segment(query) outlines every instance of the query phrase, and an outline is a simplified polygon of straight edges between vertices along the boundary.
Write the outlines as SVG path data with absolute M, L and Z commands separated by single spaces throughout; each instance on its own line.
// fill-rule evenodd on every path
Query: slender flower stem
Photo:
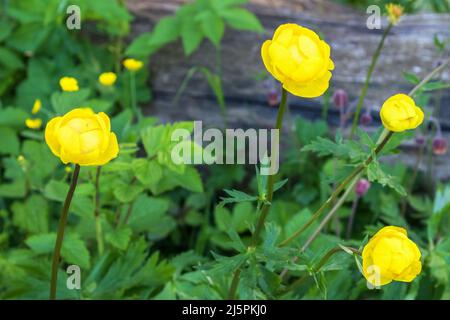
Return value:
M 339 195 L 355 177 L 356 177 L 374 160 L 371 154 L 364 163 L 355 168 L 353 172 L 340 184 L 326 201 L 316 211 L 305 225 L 288 238 L 279 244 L 280 247 L 286 246 L 297 237 L 311 225 L 322 213 L 330 204 L 332 204 Z M 375 150 L 375 155 L 379 154 L 394 133 L 387 130 L 385 130 L 380 137 L 383 138 Z
M 319 262 L 314 268 L 314 272 L 317 273 L 333 255 L 339 252 L 345 251 L 342 247 L 338 246 L 329 250 L 322 258 Z M 284 290 L 281 292 L 281 296 L 282 295 L 288 292 L 296 289 L 308 279 L 309 277 L 308 275 L 304 275 L 295 281 Z M 355 254 L 361 255 L 359 254 L 361 254 L 358 249 L 351 248 L 347 248 L 349 249 Z
M 131 106 L 132 110 L 137 118 L 138 121 L 140 121 L 142 117 L 142 115 L 140 111 L 137 106 L 137 102 L 136 93 L 137 90 L 136 85 L 136 80 L 135 78 L 136 76 L 134 71 L 131 71 L 130 74 L 130 88 L 131 102 Z
M 351 236 L 354 220 L 359 202 L 360 197 L 358 196 L 356 196 L 353 202 L 350 216 L 348 222 L 346 234 L 346 239 L 349 239 Z
M 259 219 L 257 223 L 255 231 L 252 237 L 252 245 L 256 245 L 258 241 L 259 237 L 264 225 L 265 220 L 267 217 L 273 197 L 275 178 L 275 174 L 271 174 L 273 175 L 269 175 L 267 185 L 267 197 L 266 195 L 267 202 L 263 205 Z M 287 92 L 283 87 L 282 92 L 282 96 L 280 106 L 278 110 L 277 118 L 276 123 L 276 127 L 278 138 L 279 138 L 281 132 L 284 114 L 286 109 L 287 103 Z M 272 155 L 271 154 L 272 158 L 277 158 L 277 155 Z
M 386 38 L 393 26 L 391 23 L 385 30 L 373 56 L 371 63 L 367 72 L 366 78 L 359 97 L 354 116 L 350 136 L 350 140 L 355 133 L 357 127 L 360 114 L 368 88 L 371 77 L 379 57 L 384 44 Z
M 450 64 L 450 59 L 446 59 L 441 65 L 436 68 L 431 72 L 419 83 L 410 91 L 408 95 L 412 97 L 413 97 L 421 87 L 427 83 L 435 76 L 440 72 L 448 65 Z
M 360 172 L 353 180 L 347 188 L 345 192 L 341 198 L 336 203 L 330 211 L 325 217 L 322 221 L 319 226 L 309 238 L 308 238 L 306 242 L 303 246 L 301 250 L 302 252 L 305 251 L 316 238 L 319 234 L 320 232 L 327 223 L 331 218 L 337 211 L 345 201 L 348 196 L 354 189 L 355 184 L 356 184 L 360 177 L 362 173 Z
M 104 250 L 104 246 L 102 230 L 100 212 L 100 184 L 101 166 L 98 166 L 97 169 L 96 173 L 95 188 L 95 214 L 96 236 L 99 255 L 102 255 Z
M 263 228 L 265 220 L 267 217 L 271 203 L 273 198 L 275 178 L 275 174 L 273 174 L 268 176 L 266 202 L 262 206 L 261 213 L 251 240 L 251 245 L 256 246 L 259 239 L 260 234 Z M 277 118 L 275 127 L 278 131 L 276 133 L 278 136 L 276 140 L 279 141 L 280 132 L 282 128 L 283 119 L 287 106 L 287 91 L 282 87 L 282 96 L 280 106 L 278 110 Z M 241 269 L 240 267 L 235 270 L 229 292 L 229 298 L 230 300 L 234 299 L 237 288 L 240 280 Z M 277 158 L 277 155 L 271 155 L 272 159 Z
M 67 223 L 69 210 L 70 206 L 77 184 L 80 170 L 80 166 L 76 164 L 74 171 L 70 187 L 64 203 L 60 220 L 58 228 L 54 251 L 52 264 L 51 281 L 50 296 L 50 300 L 55 300 L 56 298 L 57 279 L 58 273 L 58 267 L 60 258 L 61 250 L 63 242 L 65 229 Z
M 228 297 L 229 300 L 234 300 L 238 286 L 240 278 L 241 270 L 241 268 L 237 268 L 235 272 L 233 277 L 229 292 Z

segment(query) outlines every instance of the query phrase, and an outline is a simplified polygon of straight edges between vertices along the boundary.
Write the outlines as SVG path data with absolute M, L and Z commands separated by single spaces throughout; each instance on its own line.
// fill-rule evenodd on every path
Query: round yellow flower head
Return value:
M 284 89 L 297 96 L 308 98 L 312 98 L 320 96 L 328 89 L 330 80 L 332 75 L 330 71 L 334 69 L 333 61 L 330 58 L 330 46 L 317 35 L 314 31 L 296 24 L 283 24 L 276 29 L 272 40 L 265 41 L 261 49 L 261 53 L 264 64 L 267 70 L 279 81 L 283 84 Z
M 42 124 L 42 120 L 38 118 L 36 119 L 27 118 L 25 122 L 26 126 L 31 129 L 35 129 L 37 130 L 41 128 Z
M 72 92 L 77 91 L 79 90 L 78 83 L 76 79 L 72 77 L 64 77 L 60 79 L 59 83 L 62 90 L 68 92 Z
M 31 112 L 33 113 L 31 114 L 36 114 L 40 111 L 42 104 L 40 99 L 36 99 L 35 101 Z
M 368 282 L 375 286 L 380 286 L 385 285 L 393 281 L 411 282 L 421 271 L 421 253 L 415 243 L 408 238 L 406 230 L 402 228 L 393 226 L 388 226 L 381 229 L 372 237 L 364 248 L 362 253 L 363 265 L 363 273 Z
M 115 73 L 111 72 L 105 72 L 100 75 L 98 81 L 104 86 L 113 86 L 117 79 L 117 75 Z
M 388 14 L 388 19 L 391 24 L 396 25 L 399 21 L 400 17 L 403 15 L 404 10 L 402 6 L 396 4 L 390 3 L 386 5 L 386 9 Z
M 396 94 L 385 101 L 380 111 L 381 120 L 385 128 L 391 131 L 400 132 L 418 127 L 423 122 L 424 114 L 420 107 L 417 106 L 412 98 L 404 94 Z
M 136 71 L 140 70 L 143 66 L 143 62 L 141 61 L 129 58 L 130 59 L 125 59 L 123 62 L 124 67 L 129 70 L 132 71 Z
M 109 117 L 103 112 L 96 114 L 89 108 L 80 108 L 73 110 L 61 117 L 55 117 L 48 123 L 45 132 L 45 139 L 52 152 L 65 164 L 70 163 L 77 164 L 83 166 L 98 166 L 106 164 L 111 160 L 117 157 L 119 150 L 117 139 L 115 134 L 111 130 Z

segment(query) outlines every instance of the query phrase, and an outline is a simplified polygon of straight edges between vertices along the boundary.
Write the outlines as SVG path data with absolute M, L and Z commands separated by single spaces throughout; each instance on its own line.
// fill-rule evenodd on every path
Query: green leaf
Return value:
M 400 183 L 397 178 L 386 173 L 382 170 L 380 164 L 376 161 L 372 161 L 369 165 L 367 169 L 367 174 L 369 181 L 373 182 L 377 182 L 384 186 L 388 186 L 393 189 L 397 192 L 402 196 L 406 196 L 406 191 Z
M 214 13 L 210 11 L 205 11 L 207 12 L 203 12 L 195 18 L 201 21 L 202 30 L 206 37 L 218 48 L 220 45 L 225 29 L 225 25 L 223 21 L 219 16 Z
M 438 188 L 436 192 L 431 216 L 428 220 L 427 227 L 427 231 L 430 242 L 434 239 L 439 232 L 441 225 L 441 223 L 445 216 L 448 216 L 450 211 L 450 185 L 446 185 L 446 186 Z
M 69 186 L 65 183 L 61 181 L 54 180 L 50 180 L 46 185 L 44 189 L 44 196 L 50 200 L 61 202 L 63 202 L 65 199 L 69 189 Z
M 284 179 L 280 181 L 279 181 L 274 184 L 274 192 L 277 191 L 283 187 L 288 181 L 288 179 Z
M 420 80 L 415 74 L 408 72 L 404 72 L 403 75 L 406 80 L 411 83 L 415 85 L 419 83 L 420 81 Z
M 229 230 L 232 224 L 232 218 L 230 213 L 228 209 L 218 206 L 215 207 L 214 214 L 215 222 L 219 230 L 224 231 L 225 231 Z
M 142 185 L 136 184 L 131 184 L 120 180 L 115 183 L 113 191 L 114 195 L 116 199 L 123 203 L 129 203 L 135 200 L 139 194 L 141 194 L 143 190 L 144 189 Z
M 0 197 L 11 198 L 21 198 L 25 197 L 26 193 L 26 180 L 24 179 L 19 179 L 21 180 L 16 180 L 11 183 L 5 184 L 1 184 L 0 187 Z
M 176 40 L 179 35 L 179 20 L 175 17 L 164 17 L 157 23 L 154 29 L 151 33 L 146 33 L 142 34 L 133 41 L 126 50 L 126 54 L 130 56 L 147 56 L 152 54 L 160 48 L 165 45 Z
M 44 233 L 48 231 L 49 223 L 48 218 L 49 210 L 47 201 L 41 196 L 37 195 L 32 195 L 24 202 L 14 202 L 11 207 L 13 214 L 13 224 L 18 227 L 25 232 L 33 234 Z
M 235 190 L 229 190 L 225 189 L 224 191 L 231 197 L 220 197 L 221 201 L 219 205 L 222 206 L 227 205 L 225 204 L 244 202 L 250 202 L 257 201 L 259 197 L 249 195 L 246 193 L 241 191 Z
M 242 5 L 248 3 L 248 0 L 212 0 L 211 3 L 211 4 L 215 10 L 220 11 L 229 7 L 233 6 Z
M 81 267 L 88 269 L 90 266 L 90 256 L 84 241 L 81 240 L 77 234 L 70 233 L 65 236 L 62 247 L 61 251 L 61 255 L 67 263 L 71 264 L 75 264 Z M 25 241 L 32 250 L 38 254 L 48 254 L 53 253 L 55 243 L 56 239 L 56 233 L 45 233 L 31 236 Z
M 167 137 L 170 129 L 168 126 L 160 125 L 155 127 L 147 127 L 141 130 L 141 138 L 146 152 L 148 157 L 152 157 L 156 155 L 160 151 L 164 149 L 167 145 L 168 141 Z
M 415 134 L 414 130 L 408 130 L 410 131 L 398 132 L 394 133 L 387 143 L 386 144 L 380 154 L 384 155 L 392 153 L 400 146 L 402 142 L 413 138 Z
M 58 115 L 62 115 L 70 111 L 75 108 L 84 106 L 90 94 L 90 89 L 82 89 L 75 92 L 56 92 L 51 96 L 51 100 L 53 108 Z
M 28 112 L 27 114 L 23 109 L 18 108 L 9 107 L 4 109 L 0 109 L 0 126 L 5 126 L 12 127 L 16 129 L 20 129 L 24 127 L 25 121 L 28 116 Z
M 20 143 L 15 131 L 8 127 L 0 127 L 0 154 L 9 154 L 17 156 L 19 153 Z
M 116 248 L 120 250 L 124 250 L 127 248 L 131 238 L 132 232 L 131 228 L 130 228 L 126 226 L 123 226 L 117 229 L 113 229 L 111 232 L 107 233 L 105 237 L 106 241 Z
M 1 42 L 9 37 L 12 32 L 14 28 L 14 22 L 13 24 L 12 20 L 6 19 L 2 19 L 0 22 L 0 42 Z
M 167 171 L 168 175 L 167 178 L 172 180 L 179 186 L 190 191 L 195 192 L 203 192 L 203 184 L 200 176 L 198 172 L 195 168 L 190 166 L 186 166 L 184 173 L 179 174 L 172 171 Z
M 232 7 L 219 12 L 220 16 L 222 16 L 231 27 L 238 30 L 244 30 L 253 31 L 261 33 L 265 30 L 264 29 L 257 17 L 249 11 L 245 9 Z
M 0 46 L 0 64 L 4 66 L 5 69 L 14 70 L 22 69 L 24 68 L 24 64 L 18 55 L 13 51 L 6 48 L 1 48 Z
M 142 159 L 134 159 L 132 163 L 132 167 L 136 177 L 144 186 L 155 186 L 159 182 L 162 177 L 162 169 L 158 162 L 154 160 Z
M 255 211 L 253 207 L 250 203 L 246 202 L 242 202 L 235 205 L 233 212 L 231 223 L 232 225 L 232 229 L 239 233 L 246 231 L 252 225 L 254 221 L 256 216 Z
M 147 232 L 150 237 L 156 240 L 165 237 L 176 225 L 173 219 L 166 214 L 169 208 L 169 201 L 166 199 L 150 197 L 144 195 L 140 195 L 134 204 L 128 224 L 132 228 L 134 232 Z
M 197 50 L 199 46 L 202 41 L 204 35 L 200 24 L 193 19 L 184 19 L 182 24 L 181 33 L 182 42 L 185 55 L 188 56 Z

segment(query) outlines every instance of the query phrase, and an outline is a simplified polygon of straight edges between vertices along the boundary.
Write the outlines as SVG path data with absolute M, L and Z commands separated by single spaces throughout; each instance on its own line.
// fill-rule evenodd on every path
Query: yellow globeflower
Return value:
M 369 241 L 362 251 L 363 267 L 363 273 L 368 282 L 375 286 L 380 286 L 385 285 L 393 281 L 411 282 L 421 271 L 421 253 L 415 243 L 408 238 L 406 230 L 402 228 L 393 226 L 387 226 L 378 231 Z
M 117 75 L 115 73 L 111 72 L 105 72 L 100 75 L 98 81 L 104 86 L 113 86 L 117 79 Z
M 38 118 L 36 119 L 27 118 L 25 122 L 26 126 L 31 129 L 40 129 L 42 125 L 42 120 Z
M 136 71 L 140 70 L 143 66 L 143 62 L 141 61 L 129 58 L 130 59 L 125 59 L 123 62 L 124 67 L 129 70 L 132 71 Z
M 78 83 L 76 79 L 72 77 L 64 77 L 60 79 L 59 83 L 63 91 L 70 92 L 78 91 L 79 90 Z
M 381 120 L 384 126 L 390 131 L 399 132 L 416 128 L 423 122 L 424 114 L 420 107 L 417 106 L 412 98 L 404 94 L 396 94 L 385 101 L 380 111 Z
M 386 5 L 386 9 L 388 14 L 388 19 L 391 24 L 396 25 L 399 21 L 400 17 L 403 15 L 404 10 L 402 6 L 396 4 L 390 3 Z
M 40 111 L 42 104 L 40 99 L 36 99 L 35 101 L 31 112 L 33 113 L 31 114 L 36 114 Z
M 327 90 L 332 75 L 330 71 L 334 69 L 333 61 L 330 58 L 330 46 L 317 35 L 314 31 L 296 24 L 283 24 L 276 29 L 272 40 L 265 41 L 261 49 L 261 53 L 264 64 L 268 71 L 279 81 L 283 84 L 284 89 L 297 96 L 309 98 L 317 97 L 323 94 Z
M 111 130 L 109 117 L 103 112 L 96 114 L 89 108 L 80 108 L 73 110 L 61 117 L 55 117 L 48 123 L 45 132 L 45 139 L 52 152 L 65 164 L 70 163 L 77 164 L 81 166 L 99 166 L 107 163 L 118 155 L 119 149 L 116 135 Z

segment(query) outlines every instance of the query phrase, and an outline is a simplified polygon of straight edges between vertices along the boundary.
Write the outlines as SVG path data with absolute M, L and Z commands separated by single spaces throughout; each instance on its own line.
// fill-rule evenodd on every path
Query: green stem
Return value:
M 95 184 L 95 214 L 96 236 L 99 255 L 102 255 L 104 250 L 104 246 L 102 230 L 100 212 L 100 184 L 101 166 L 98 166 L 97 168 Z
M 365 82 L 363 86 L 359 97 L 354 116 L 350 135 L 350 139 L 352 139 L 357 127 L 360 114 L 368 88 L 371 77 L 384 44 L 386 38 L 393 26 L 394 25 L 390 24 L 389 25 L 384 32 L 376 50 L 374 54 L 366 76 Z
M 228 297 L 229 300 L 234 300 L 238 286 L 240 278 L 241 270 L 241 268 L 237 268 L 235 272 L 233 277 L 229 292 Z
M 269 210 L 273 197 L 275 178 L 275 174 L 271 174 L 273 175 L 269 175 L 267 183 L 267 191 L 266 202 L 262 206 L 260 215 L 254 232 L 251 241 L 251 246 L 256 246 L 263 228 L 265 220 L 269 212 Z M 277 116 L 276 124 L 275 128 L 277 129 L 278 140 L 279 142 L 279 137 L 282 126 L 284 115 L 287 105 L 287 91 L 282 87 L 282 97 L 280 105 Z M 233 300 L 240 280 L 241 268 L 239 267 L 234 273 L 232 283 L 229 292 L 229 299 Z M 274 160 L 278 155 L 271 155 Z
M 450 59 L 448 59 L 441 64 L 441 65 L 436 68 L 431 72 L 419 83 L 410 91 L 408 95 L 412 97 L 414 96 L 421 87 L 427 83 L 435 76 L 440 72 L 449 64 L 450 64 Z
M 269 210 L 273 197 L 273 192 L 275 180 L 275 174 L 271 174 L 268 178 L 267 185 L 267 190 L 266 203 L 263 205 L 259 219 L 257 223 L 255 231 L 252 238 L 252 245 L 254 246 L 258 243 L 259 236 L 263 228 L 265 220 L 269 212 Z M 282 127 L 283 119 L 287 104 L 287 92 L 283 87 L 282 92 L 282 97 L 280 105 L 277 116 L 276 124 L 277 134 L 279 138 Z M 277 155 L 272 155 L 271 156 L 276 159 Z
M 137 117 L 138 121 L 140 121 L 142 117 L 142 115 L 140 111 L 137 106 L 136 91 L 136 84 L 135 73 L 136 72 L 132 71 L 130 73 L 130 86 L 131 104 L 132 110 L 136 117 Z
M 348 186 L 345 192 L 336 203 L 330 211 L 322 221 L 319 226 L 307 240 L 305 244 L 303 246 L 301 250 L 302 252 L 306 250 L 309 246 L 316 238 L 318 236 L 320 232 L 326 224 L 342 205 L 345 201 L 349 194 L 352 192 L 355 185 L 359 179 L 361 175 L 361 173 L 359 173 Z
M 328 251 L 325 255 L 314 268 L 314 272 L 317 273 L 334 254 L 344 251 L 345 253 L 344 249 L 338 246 Z M 308 279 L 309 277 L 308 275 L 304 275 L 295 281 L 286 289 L 281 293 L 284 294 L 288 292 L 296 289 Z M 347 248 L 349 249 L 355 254 L 361 254 L 357 249 L 351 248 Z
M 332 194 L 316 211 L 307 223 L 288 238 L 279 244 L 280 247 L 286 246 L 291 242 L 310 226 L 322 213 L 330 204 L 334 202 L 339 195 L 355 177 L 356 177 L 374 160 L 371 154 L 363 164 L 359 165 L 335 190 Z M 380 137 L 384 137 L 375 150 L 375 155 L 379 154 L 394 133 L 389 131 L 385 130 Z
M 51 276 L 50 300 L 55 300 L 56 298 L 57 278 L 58 274 L 58 267 L 60 258 L 61 250 L 63 242 L 65 229 L 67 223 L 69 210 L 70 206 L 77 184 L 80 170 L 80 166 L 76 164 L 69 190 L 64 203 L 60 220 L 57 233 L 53 256 Z

